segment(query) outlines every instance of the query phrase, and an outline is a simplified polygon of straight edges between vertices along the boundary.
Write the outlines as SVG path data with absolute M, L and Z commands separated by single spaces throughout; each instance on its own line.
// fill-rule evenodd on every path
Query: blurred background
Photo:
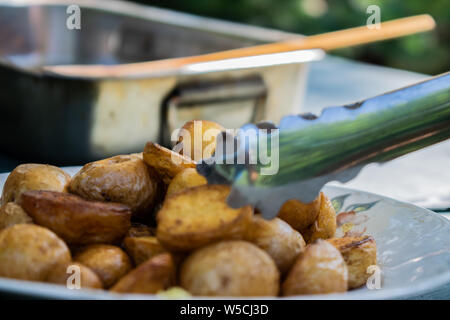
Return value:
M 197 0 L 193 1 L 177 0 L 135 0 L 133 1 L 163 8 L 168 8 L 194 14 L 278 29 L 286 31 L 309 35 L 364 25 L 368 16 L 366 10 L 369 5 L 378 5 L 381 10 L 381 20 L 383 21 L 417 14 L 428 13 L 432 15 L 438 24 L 435 32 L 416 35 L 389 41 L 335 51 L 333 54 L 370 63 L 418 72 L 426 74 L 436 74 L 445 72 L 450 69 L 450 13 L 448 0 L 386 0 L 382 1 L 370 0 L 261 0 Z

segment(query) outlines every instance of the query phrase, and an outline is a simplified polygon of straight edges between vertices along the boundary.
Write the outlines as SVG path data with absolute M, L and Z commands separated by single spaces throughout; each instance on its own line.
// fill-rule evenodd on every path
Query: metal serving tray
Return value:
M 268 120 L 277 122 L 283 115 L 300 112 L 306 78 L 307 62 L 320 59 L 323 55 L 322 50 L 306 50 L 188 65 L 173 72 L 144 74 L 116 77 L 84 78 L 80 76 L 67 76 L 43 70 L 43 66 L 93 64 L 114 65 L 207 53 L 298 37 L 299 35 L 205 18 L 119 1 L 50 1 L 4 1 L 0 1 L 0 147 L 3 153 L 35 161 L 45 161 L 62 164 L 74 164 L 122 153 L 141 151 L 146 141 L 152 140 L 167 144 L 171 131 L 190 119 L 207 119 L 217 121 L 228 128 L 239 128 L 243 123 Z M 69 30 L 66 25 L 68 5 L 77 4 L 81 10 L 81 30 Z

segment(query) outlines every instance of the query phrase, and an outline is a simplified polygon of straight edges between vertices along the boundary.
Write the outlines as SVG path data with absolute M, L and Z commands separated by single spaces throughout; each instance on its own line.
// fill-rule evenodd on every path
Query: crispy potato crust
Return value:
M 271 220 L 266 220 L 259 214 L 253 217 L 251 226 L 248 229 L 245 239 L 248 241 L 253 243 L 268 253 L 274 260 L 281 274 L 285 274 L 290 268 L 300 253 L 304 250 L 306 245 L 301 234 L 292 228 L 291 226 L 281 219 L 275 218 Z
M 132 269 L 132 264 L 126 253 L 118 247 L 110 245 L 95 244 L 86 247 L 78 252 L 74 258 L 74 260 L 88 267 L 98 275 L 102 282 L 104 288 L 109 288 L 117 282 L 122 277 Z
M 180 275 L 180 285 L 194 295 L 201 296 L 277 296 L 279 289 L 279 272 L 272 258 L 264 251 L 251 243 L 243 241 L 223 241 L 197 250 L 186 259 L 182 265 Z
M 336 214 L 330 200 L 321 192 L 320 208 L 319 213 L 316 220 L 311 227 L 302 234 L 307 242 L 308 243 L 312 243 L 318 239 L 328 239 L 333 237 L 336 231 L 337 225 L 336 218 Z
M 167 250 L 161 245 L 156 237 L 129 237 L 124 239 L 124 244 L 125 250 L 132 259 L 136 266 L 144 262 L 150 258 L 156 255 L 166 252 Z
M 70 251 L 64 242 L 53 232 L 45 228 L 36 225 L 28 224 L 16 224 L 0 232 L 0 276 L 3 277 L 37 281 L 44 281 L 51 270 L 58 264 L 62 264 L 70 262 L 71 258 Z
M 87 164 L 73 177 L 69 187 L 70 192 L 78 195 L 88 200 L 117 202 L 129 206 L 134 216 L 145 216 L 151 214 L 158 196 L 158 178 L 156 174 L 152 169 L 148 168 L 144 161 L 137 156 L 129 155 L 120 155 L 117 156 L 93 162 Z
M 285 221 L 293 228 L 301 233 L 308 229 L 316 220 L 319 213 L 320 208 L 321 194 L 315 200 L 310 203 L 305 204 L 295 199 L 290 200 L 284 203 L 280 210 L 277 217 Z
M 74 277 L 75 273 L 79 271 L 80 279 L 79 281 L 80 289 L 84 289 L 88 288 L 95 289 L 102 289 L 103 285 L 100 279 L 96 273 L 89 268 L 79 263 L 73 262 L 69 262 L 69 263 L 58 265 L 53 269 L 51 271 L 45 281 L 56 284 L 60 284 L 65 286 L 69 284 L 76 286 L 77 284 Z
M 3 205 L 9 202 L 14 202 L 19 200 L 22 193 L 31 190 L 44 190 L 62 192 L 67 192 L 67 187 L 70 181 L 70 175 L 58 167 L 42 164 L 31 164 L 22 164 L 15 168 L 8 176 L 3 188 L 0 204 Z
M 176 175 L 181 171 L 186 168 L 196 168 L 196 163 L 189 158 L 179 154 L 169 149 L 163 147 L 158 144 L 152 142 L 148 142 L 145 147 L 143 153 L 143 159 L 150 167 L 154 168 L 161 178 L 165 184 L 169 184 L 172 179 Z
M 301 253 L 292 267 L 282 285 L 282 294 L 286 296 L 308 294 L 322 294 L 347 291 L 348 272 L 346 264 L 342 256 L 338 250 L 327 242 L 319 239 L 316 243 L 307 246 L 305 251 Z
M 70 244 L 117 243 L 122 239 L 130 227 L 131 210 L 126 206 L 116 203 L 111 203 L 88 201 L 78 196 L 66 193 L 46 191 L 28 191 L 22 194 L 20 202 L 21 206 L 32 218 L 36 224 L 49 228 Z
M 195 168 L 186 168 L 177 174 L 171 181 L 169 185 L 167 190 L 166 197 L 173 195 L 190 188 L 198 186 L 207 184 L 206 178 L 198 173 Z
M 242 239 L 247 229 L 251 222 L 252 213 L 252 209 L 249 205 L 238 209 L 231 209 L 225 202 L 230 190 L 230 186 L 214 185 L 206 185 L 189 189 L 166 199 L 163 206 L 157 216 L 157 237 L 162 245 L 172 251 L 188 251 L 216 241 L 228 239 Z
M 13 202 L 9 202 L 4 205 L 0 207 L 0 230 L 16 224 L 28 224 L 33 222 L 30 216 L 17 204 Z
M 167 253 L 162 253 L 151 258 L 141 264 L 122 278 L 118 282 L 111 290 L 112 292 L 131 293 L 155 293 L 167 289 L 175 284 L 176 272 L 175 264 L 171 255 Z
M 370 276 L 370 274 L 366 271 L 369 266 L 377 264 L 377 249 L 375 240 L 369 236 L 365 236 L 361 237 L 349 237 L 328 239 L 327 241 L 338 249 L 341 253 L 348 267 L 348 285 L 350 289 L 357 288 L 365 284 Z

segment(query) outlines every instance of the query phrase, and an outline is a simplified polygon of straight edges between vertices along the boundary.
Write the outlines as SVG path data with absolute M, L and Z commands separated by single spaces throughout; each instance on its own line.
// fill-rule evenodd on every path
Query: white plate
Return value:
M 289 297 L 297 299 L 382 299 L 403 298 L 420 294 L 450 282 L 450 222 L 437 214 L 409 203 L 399 201 L 386 197 L 374 194 L 336 186 L 327 186 L 323 190 L 328 197 L 334 199 L 333 204 L 341 211 L 355 210 L 357 212 L 353 218 L 353 227 L 349 232 L 362 232 L 374 236 L 378 247 L 378 263 L 382 271 L 382 288 L 370 290 L 365 287 L 342 294 Z M 104 291 L 86 290 L 70 290 L 61 286 L 32 282 L 0 278 L 0 291 L 4 293 L 12 293 L 44 298 L 79 299 L 156 299 L 155 295 L 115 295 Z M 347 224 L 338 228 L 337 235 L 342 235 L 351 225 Z M 3 187 L 7 174 L 0 174 L 0 191 Z M 75 173 L 79 168 L 67 168 L 68 173 Z

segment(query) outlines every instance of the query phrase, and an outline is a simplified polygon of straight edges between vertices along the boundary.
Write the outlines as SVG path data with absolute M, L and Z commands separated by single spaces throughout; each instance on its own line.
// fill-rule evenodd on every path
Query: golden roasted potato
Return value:
M 249 205 L 238 209 L 231 209 L 225 202 L 230 190 L 230 186 L 216 185 L 206 185 L 189 189 L 183 192 L 174 195 L 166 199 L 163 206 L 157 215 L 157 238 L 164 247 L 171 251 L 188 251 L 219 240 L 230 239 L 242 239 L 251 221 L 252 213 L 252 209 Z
M 22 194 L 20 202 L 21 206 L 32 218 L 36 224 L 49 228 L 71 245 L 99 243 L 119 243 L 130 227 L 131 212 L 127 206 L 116 203 L 111 203 L 88 201 L 78 196 L 67 193 L 63 193 L 47 191 L 28 191 Z
M 146 165 L 143 160 L 136 156 L 130 155 L 120 155 L 109 158 L 89 163 L 84 166 L 72 179 L 69 186 L 70 192 L 89 200 L 117 202 L 129 206 L 134 216 L 144 216 L 151 214 L 158 197 L 158 178 L 155 172 Z
M 210 158 L 214 154 L 216 146 L 216 138 L 218 134 L 225 130 L 225 128 L 216 122 L 204 120 L 193 120 L 185 123 L 178 134 L 178 140 L 176 149 L 180 148 L 180 153 L 198 162 L 202 159 Z
M 4 205 L 0 207 L 0 230 L 16 224 L 22 224 L 33 223 L 31 218 L 19 205 L 13 202 L 9 202 Z
M 154 256 L 141 264 L 118 281 L 111 289 L 112 292 L 129 293 L 156 293 L 162 290 L 164 290 L 174 285 L 176 277 L 176 271 L 172 256 L 168 253 L 165 253 Z
M 167 251 L 159 242 L 156 237 L 127 237 L 124 241 L 124 246 L 125 250 L 132 259 L 136 266 L 144 262 L 150 258 L 156 255 L 163 253 Z
M 328 239 L 333 237 L 336 231 L 337 224 L 336 221 L 336 214 L 330 200 L 321 192 L 320 208 L 319 213 L 316 220 L 310 228 L 304 232 L 302 234 L 305 239 L 308 243 L 312 243 L 318 239 Z
M 207 184 L 206 178 L 198 173 L 195 168 L 186 168 L 177 174 L 171 181 L 169 185 L 166 193 L 166 197 L 180 192 L 189 188 Z
M 46 277 L 46 282 L 63 285 L 67 286 L 69 284 L 74 285 L 79 285 L 81 289 L 89 288 L 94 289 L 102 289 L 103 287 L 102 283 L 100 279 L 94 271 L 87 267 L 79 263 L 73 262 L 69 262 L 69 263 L 58 265 L 53 269 L 50 272 L 47 278 Z M 76 273 L 74 272 L 79 272 L 79 283 L 76 283 L 76 280 L 72 279 L 72 276 Z
M 104 288 L 108 289 L 127 273 L 132 269 L 132 264 L 128 256 L 121 248 L 110 245 L 97 244 L 93 245 L 90 245 L 81 250 L 75 255 L 74 260 L 90 268 L 98 275 L 102 282 Z
M 246 233 L 245 239 L 261 248 L 269 254 L 275 262 L 281 274 L 285 274 L 295 261 L 298 256 L 305 248 L 305 242 L 301 234 L 292 228 L 291 226 L 281 219 L 275 218 L 271 220 L 266 220 L 259 214 L 253 217 L 252 223 L 249 227 Z
M 363 236 L 361 237 L 349 237 L 328 239 L 327 241 L 338 249 L 342 255 L 347 265 L 348 271 L 348 286 L 350 289 L 357 288 L 365 284 L 370 275 L 367 271 L 369 266 L 377 264 L 377 249 L 375 240 L 369 236 Z
M 150 227 L 144 224 L 133 222 L 132 221 L 130 229 L 127 232 L 125 236 L 126 237 L 146 237 L 153 236 L 155 232 L 154 232 L 153 228 Z
M 293 228 L 301 233 L 308 229 L 316 220 L 320 209 L 321 194 L 315 200 L 310 203 L 305 204 L 295 199 L 290 200 L 284 203 L 280 210 L 277 217 L 285 221 Z
M 143 153 L 143 158 L 146 164 L 155 169 L 165 184 L 169 184 L 172 179 L 176 175 L 181 171 L 186 168 L 195 168 L 196 166 L 195 162 L 191 160 L 191 159 L 164 147 L 152 142 L 148 142 L 145 147 Z
M 45 228 L 31 224 L 17 224 L 0 231 L 0 277 L 14 278 L 23 280 L 44 281 L 51 270 L 58 264 L 63 264 L 71 261 L 70 251 L 64 242 L 53 232 Z
M 307 246 L 304 252 L 300 254 L 296 261 L 292 267 L 282 285 L 282 293 L 284 296 L 308 294 L 322 294 L 339 292 L 343 292 L 347 291 L 348 272 L 346 264 L 341 254 L 334 246 L 323 240 L 319 240 L 315 243 Z
M 67 187 L 70 181 L 70 175 L 59 168 L 54 166 L 42 164 L 22 164 L 15 168 L 9 175 L 4 185 L 0 201 L 0 205 L 3 205 L 9 202 L 14 202 L 20 199 L 21 193 L 31 190 L 45 190 L 63 192 L 67 192 Z
M 279 272 L 272 258 L 264 251 L 251 243 L 244 241 L 223 241 L 198 249 L 187 258 L 182 265 L 180 273 L 180 283 L 182 287 L 194 295 L 203 296 L 277 296 L 279 289 L 279 281 L 280 277 Z

